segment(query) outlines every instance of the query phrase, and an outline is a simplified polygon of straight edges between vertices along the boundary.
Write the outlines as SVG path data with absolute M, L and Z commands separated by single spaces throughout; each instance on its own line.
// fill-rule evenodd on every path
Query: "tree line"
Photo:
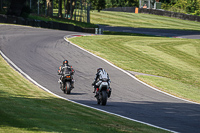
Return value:
M 9 14 L 13 15 L 17 15 L 17 16 L 31 12 L 31 11 L 27 5 L 27 3 L 31 4 L 30 1 L 32 1 L 32 4 L 39 2 L 40 6 L 42 6 L 45 11 L 45 15 L 50 16 L 52 16 L 53 12 L 53 9 L 58 9 L 58 16 L 61 17 L 63 16 L 63 10 L 66 10 L 65 14 L 70 17 L 73 16 L 74 9 L 76 8 L 78 2 L 79 5 L 87 2 L 88 3 L 90 4 L 90 9 L 95 10 L 101 11 L 102 9 L 114 7 L 138 7 L 139 5 L 139 0 L 0 0 L 0 4 L 2 7 L 2 1 L 9 3 L 9 8 L 7 12 Z M 170 11 L 183 13 L 195 15 L 200 15 L 200 0 L 160 0 L 158 1 L 162 3 L 161 7 L 162 9 Z M 152 3 L 159 0 L 151 0 L 151 4 Z M 35 8 L 31 10 L 37 10 L 37 7 L 33 7 Z M 3 10 L 1 6 L 0 11 Z
M 62 10 L 64 9 L 66 10 L 66 14 L 70 14 L 70 11 L 73 11 L 74 9 L 75 4 L 74 4 L 76 0 L 5 0 L 7 1 L 3 1 L 4 3 L 3 4 L 5 5 L 6 5 L 8 9 L 7 9 L 6 13 L 9 15 L 21 16 L 25 14 L 23 13 L 28 13 L 28 14 L 32 12 L 35 13 L 38 11 L 38 14 L 40 14 L 39 11 L 44 13 L 45 12 L 46 12 L 45 15 L 50 16 L 54 15 L 53 14 L 53 8 L 56 9 L 58 9 L 58 16 L 61 17 L 62 17 Z M 4 9 L 1 6 L 0 10 Z M 2 3 L 0 3 L 1 5 L 2 5 Z M 2 2 L 1 0 L 0 2 Z M 32 5 L 32 9 L 31 7 Z
M 183 13 L 195 15 L 200 15 L 200 0 L 160 0 L 162 3 L 162 9 L 170 11 Z

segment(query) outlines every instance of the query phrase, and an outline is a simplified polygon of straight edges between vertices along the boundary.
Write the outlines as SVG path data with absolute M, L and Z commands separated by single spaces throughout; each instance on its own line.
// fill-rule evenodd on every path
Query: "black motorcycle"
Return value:
M 72 89 L 73 89 L 73 85 L 71 84 L 74 84 L 73 78 L 71 72 L 66 72 L 68 73 L 63 74 L 62 78 L 61 89 L 64 93 L 69 94 L 70 94 Z

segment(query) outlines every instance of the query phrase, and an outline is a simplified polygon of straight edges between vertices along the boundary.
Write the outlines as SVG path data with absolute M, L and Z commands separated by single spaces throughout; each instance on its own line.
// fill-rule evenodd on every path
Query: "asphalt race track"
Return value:
M 99 25 L 99 29 L 100 28 L 106 31 L 124 32 L 132 33 L 136 33 L 150 35 L 157 36 L 170 37 L 181 38 L 196 39 L 200 39 L 200 31 L 186 30 L 182 30 L 166 29 L 159 29 L 143 28 L 139 28 L 125 27 L 121 27 L 109 26 Z
M 124 116 L 151 124 L 174 131 L 186 133 L 200 133 L 200 105 L 181 100 L 167 95 L 154 90 L 137 81 L 126 74 L 103 61 L 80 49 L 66 42 L 63 38 L 64 36 L 72 34 L 81 34 L 73 32 L 45 29 L 26 27 L 6 25 L 0 25 L 0 50 L 20 68 L 27 74 L 40 84 L 56 94 L 74 101 Z M 109 98 L 106 106 L 97 105 L 96 99 L 94 98 L 93 89 L 91 85 L 95 76 L 97 68 L 102 67 L 109 73 L 111 80 L 111 87 L 113 90 L 111 98 Z M 74 76 L 75 80 L 75 86 L 70 95 L 64 94 L 59 88 L 57 70 L 64 59 L 67 59 L 76 71 Z

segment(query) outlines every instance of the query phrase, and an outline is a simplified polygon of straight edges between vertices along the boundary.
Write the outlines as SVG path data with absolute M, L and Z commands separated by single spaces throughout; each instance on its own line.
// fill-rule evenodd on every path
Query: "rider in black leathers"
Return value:
M 71 87 L 74 88 L 74 81 L 73 76 L 72 76 L 75 72 L 73 68 L 73 67 L 68 64 L 68 60 L 64 60 L 63 63 L 64 64 L 60 66 L 58 70 L 58 75 L 62 75 L 61 76 L 58 82 L 60 83 L 60 86 L 61 90 L 63 86 L 63 81 L 62 80 L 64 71 L 66 71 L 66 70 L 71 72 L 72 80 Z

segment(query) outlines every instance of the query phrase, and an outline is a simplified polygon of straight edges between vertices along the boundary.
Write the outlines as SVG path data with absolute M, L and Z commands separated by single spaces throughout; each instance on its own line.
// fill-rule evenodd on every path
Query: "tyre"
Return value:
M 108 96 L 106 91 L 102 91 L 102 105 L 106 105 Z
M 100 99 L 97 99 L 97 104 L 100 104 Z
M 65 89 L 67 93 L 68 94 L 72 93 L 71 92 L 70 82 L 66 82 L 66 87 L 65 88 L 67 89 Z
M 63 88 L 63 92 L 66 93 L 66 83 L 64 83 L 62 87 Z

